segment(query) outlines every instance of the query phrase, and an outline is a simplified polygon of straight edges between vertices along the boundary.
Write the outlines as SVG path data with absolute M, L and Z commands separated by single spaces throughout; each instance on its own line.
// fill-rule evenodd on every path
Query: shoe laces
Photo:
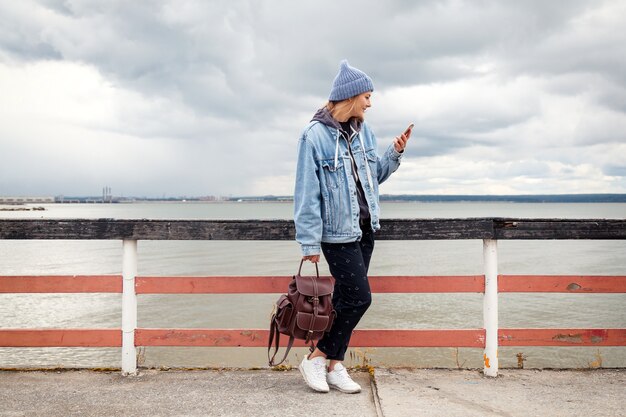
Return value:
M 340 379 L 345 382 L 353 382 L 352 378 L 350 376 L 347 371 L 348 370 L 344 367 L 339 368 L 341 369 L 337 369 L 333 370 L 334 374 Z
M 316 376 L 322 379 L 324 379 L 326 374 L 326 364 L 325 362 L 312 360 L 313 369 Z

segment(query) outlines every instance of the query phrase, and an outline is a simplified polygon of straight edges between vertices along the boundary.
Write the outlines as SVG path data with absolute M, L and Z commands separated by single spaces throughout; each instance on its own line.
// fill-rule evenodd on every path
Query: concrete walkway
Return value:
M 361 394 L 349 395 L 334 391 L 328 394 L 320 394 L 310 391 L 304 384 L 298 371 L 245 370 L 210 371 L 166 371 L 142 370 L 138 376 L 124 378 L 117 372 L 70 371 L 56 372 L 24 372 L 0 371 L 0 416 L 247 416 L 291 416 L 314 415 L 343 416 L 447 416 L 626 416 L 626 370 L 557 371 L 503 370 L 498 378 L 487 378 L 477 371 L 451 370 L 401 370 L 378 368 L 373 379 L 365 372 L 351 373 L 364 389 Z

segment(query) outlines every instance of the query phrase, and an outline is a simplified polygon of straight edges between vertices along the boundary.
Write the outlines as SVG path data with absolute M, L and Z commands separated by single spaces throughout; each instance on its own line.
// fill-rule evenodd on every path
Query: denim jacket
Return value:
M 392 143 L 381 158 L 377 155 L 376 138 L 365 121 L 350 143 L 336 128 L 314 120 L 304 130 L 299 140 L 296 178 L 294 198 L 294 216 L 297 240 L 304 256 L 320 254 L 321 242 L 332 243 L 343 243 L 358 241 L 362 234 L 359 222 L 359 204 L 357 200 L 357 193 L 348 146 L 351 148 L 368 205 L 372 230 L 379 230 L 379 197 L 378 186 L 390 176 L 399 167 L 402 154 L 396 151 Z

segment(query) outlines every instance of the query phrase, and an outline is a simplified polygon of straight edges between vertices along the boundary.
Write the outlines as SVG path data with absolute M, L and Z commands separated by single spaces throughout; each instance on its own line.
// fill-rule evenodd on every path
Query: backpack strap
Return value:
M 277 366 L 283 363 L 289 354 L 290 350 L 293 346 L 295 338 L 292 335 L 289 340 L 288 345 L 282 359 L 277 364 L 275 361 L 276 354 L 278 353 L 280 336 L 280 332 L 277 331 L 277 326 L 273 321 L 270 329 L 270 333 L 268 347 L 268 360 L 269 366 Z M 315 346 L 313 341 L 308 341 L 309 345 L 309 350 L 311 354 L 315 350 Z M 270 353 L 272 345 L 272 340 L 275 335 L 275 340 L 274 353 L 270 358 Z
M 269 338 L 268 345 L 268 360 L 269 366 L 275 366 L 279 365 L 284 362 L 288 354 L 294 343 L 294 337 L 292 336 L 290 337 L 286 351 L 282 359 L 277 364 L 275 361 L 276 354 L 278 353 L 280 337 L 280 333 L 277 328 L 277 324 L 272 316 L 272 322 L 271 322 Z M 270 358 L 272 345 L 272 341 L 274 341 L 274 353 Z
M 304 259 L 302 259 L 298 270 L 298 275 L 301 275 L 301 270 L 304 263 Z M 315 263 L 314 264 L 316 271 L 316 275 L 319 280 L 319 272 L 318 265 L 319 264 Z

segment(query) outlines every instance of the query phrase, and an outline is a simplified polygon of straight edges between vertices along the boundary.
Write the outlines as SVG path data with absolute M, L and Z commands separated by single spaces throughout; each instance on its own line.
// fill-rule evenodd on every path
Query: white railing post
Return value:
M 123 280 L 122 305 L 122 375 L 137 374 L 137 358 L 135 343 L 135 330 L 137 326 L 137 298 L 135 290 L 135 278 L 137 274 L 137 240 L 123 240 L 123 268 L 122 272 Z
M 496 377 L 498 373 L 498 270 L 497 247 L 497 241 L 492 239 L 483 239 L 483 246 L 484 269 L 485 279 L 485 290 L 483 304 L 483 311 L 485 334 L 484 365 L 484 374 L 487 376 Z

